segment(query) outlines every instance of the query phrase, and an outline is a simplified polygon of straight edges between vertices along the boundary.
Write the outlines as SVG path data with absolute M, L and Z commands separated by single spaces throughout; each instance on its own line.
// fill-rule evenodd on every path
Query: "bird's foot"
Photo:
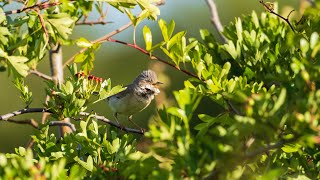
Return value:
M 147 130 L 143 128 L 140 128 L 141 133 L 144 134 Z

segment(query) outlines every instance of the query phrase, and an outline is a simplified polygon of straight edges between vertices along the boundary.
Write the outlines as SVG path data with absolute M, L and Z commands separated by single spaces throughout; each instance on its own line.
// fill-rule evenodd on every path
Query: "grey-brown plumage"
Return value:
M 161 92 L 158 88 L 158 84 L 162 84 L 158 81 L 156 73 L 151 70 L 145 70 L 139 75 L 135 79 L 132 84 L 128 85 L 126 89 L 118 93 L 111 96 L 106 99 L 108 104 L 114 113 L 117 121 L 117 115 L 119 114 L 128 115 L 128 120 L 137 126 L 133 121 L 131 121 L 132 115 L 145 109 L 151 102 L 155 98 L 153 97 Z

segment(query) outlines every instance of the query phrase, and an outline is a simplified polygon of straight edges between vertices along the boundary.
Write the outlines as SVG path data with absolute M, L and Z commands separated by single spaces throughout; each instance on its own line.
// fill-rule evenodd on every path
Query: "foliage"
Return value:
M 136 145 L 139 137 L 117 131 L 112 127 L 98 124 L 93 114 L 81 121 L 78 130 L 59 139 L 53 134 L 49 133 L 49 123 L 42 125 L 33 137 L 34 143 L 32 150 L 19 147 L 14 154 L 0 154 L 0 175 L 6 179 L 18 178 L 41 177 L 56 179 L 109 178 L 140 179 L 180 179 L 184 178 L 197 179 L 320 179 L 319 148 L 320 138 L 319 129 L 320 109 L 319 71 L 320 45 L 319 33 L 320 19 L 319 8 L 311 7 L 306 9 L 301 19 L 294 24 L 294 32 L 283 20 L 271 13 L 254 13 L 237 19 L 226 27 L 223 33 L 228 40 L 226 44 L 220 44 L 208 30 L 200 29 L 201 39 L 187 38 L 186 31 L 175 32 L 175 24 L 173 20 L 169 23 L 162 19 L 157 21 L 164 40 L 155 43 L 152 38 L 152 30 L 146 26 L 142 29 L 147 54 L 157 59 L 153 54 L 159 50 L 168 58 L 166 62 L 182 72 L 195 73 L 195 77 L 185 80 L 183 89 L 173 92 L 177 106 L 159 108 L 157 120 L 149 124 L 149 128 L 144 137 L 151 142 L 145 151 L 137 150 Z M 71 77 L 65 79 L 64 83 L 56 84 L 48 79 L 46 92 L 51 98 L 45 106 L 51 113 L 54 119 L 69 117 L 75 118 L 91 104 L 93 92 L 99 92 L 98 101 L 121 90 L 120 86 L 111 87 L 111 79 L 103 81 L 87 74 L 94 68 L 94 52 L 99 50 L 100 43 L 93 43 L 83 38 L 73 40 L 69 38 L 76 22 L 95 8 L 101 14 L 101 4 L 87 1 L 62 1 L 60 5 L 50 7 L 42 11 L 42 21 L 37 11 L 28 11 L 23 15 L 13 18 L 0 13 L 0 62 L 15 79 L 14 83 L 21 93 L 21 99 L 30 107 L 33 97 L 21 78 L 28 76 L 28 69 L 35 69 L 50 47 L 48 42 L 58 42 L 64 45 L 76 45 L 86 49 L 75 57 L 75 62 L 81 63 L 81 71 L 74 64 L 69 67 Z M 160 11 L 150 0 L 131 0 L 129 1 L 104 1 L 128 16 L 136 29 L 140 22 L 147 18 L 156 21 Z M 198 108 L 207 99 L 221 109 L 220 113 L 213 109 L 205 113 Z M 136 16 L 130 10 L 138 5 L 142 12 Z M 34 6 L 36 2 L 30 1 L 28 6 Z M 135 43 L 134 48 L 141 50 Z M 57 8 L 61 13 L 54 13 Z

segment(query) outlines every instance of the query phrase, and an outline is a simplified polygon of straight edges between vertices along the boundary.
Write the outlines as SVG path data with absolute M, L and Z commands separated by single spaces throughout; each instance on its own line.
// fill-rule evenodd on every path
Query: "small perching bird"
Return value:
M 128 85 L 126 89 L 122 91 L 107 98 L 106 100 L 111 109 L 114 113 L 114 115 L 119 125 L 118 118 L 118 114 L 127 115 L 129 121 L 142 130 L 137 124 L 132 121 L 132 115 L 145 109 L 151 102 L 154 98 L 154 96 L 160 93 L 158 85 L 163 83 L 158 81 L 157 76 L 155 72 L 151 70 L 145 70 L 138 76 L 136 78 L 132 83 L 133 84 Z

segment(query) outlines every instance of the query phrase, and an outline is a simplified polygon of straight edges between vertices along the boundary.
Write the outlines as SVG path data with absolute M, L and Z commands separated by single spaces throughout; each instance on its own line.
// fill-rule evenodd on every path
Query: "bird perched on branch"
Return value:
M 118 114 L 128 115 L 128 120 L 143 131 L 143 129 L 136 124 L 136 123 L 132 121 L 132 115 L 145 109 L 151 102 L 154 98 L 154 96 L 160 93 L 158 86 L 163 83 L 158 81 L 157 76 L 155 72 L 151 70 L 146 70 L 136 77 L 132 84 L 128 85 L 126 89 L 122 91 L 107 98 L 106 100 L 111 109 L 114 113 L 114 115 L 119 125 L 118 118 Z

